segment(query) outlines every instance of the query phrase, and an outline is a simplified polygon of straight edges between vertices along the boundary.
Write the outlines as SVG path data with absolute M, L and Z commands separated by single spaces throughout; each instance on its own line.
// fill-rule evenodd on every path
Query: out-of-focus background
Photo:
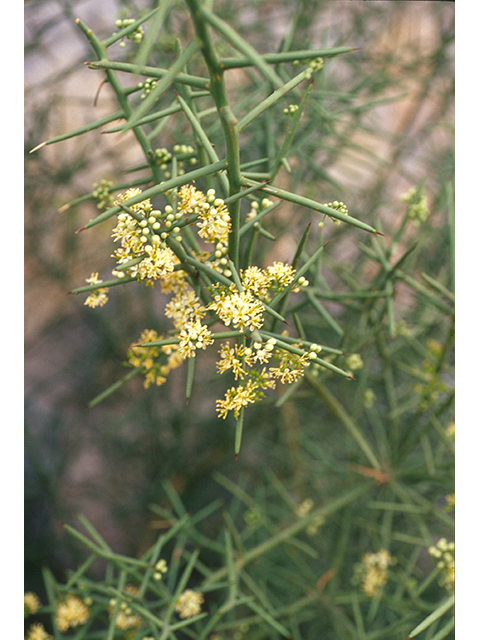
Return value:
M 28 153 L 37 144 L 90 122 L 117 109 L 111 93 L 101 82 L 103 73 L 86 68 L 94 55 L 74 21 L 78 16 L 101 37 L 112 35 L 117 17 L 134 17 L 155 5 L 154 1 L 34 0 L 25 3 L 26 160 L 25 285 L 25 451 L 26 582 L 29 589 L 41 591 L 41 565 L 46 564 L 60 577 L 76 560 L 76 551 L 59 523 L 74 521 L 76 512 L 84 513 L 117 552 L 135 554 L 151 542 L 156 526 L 148 505 L 162 500 L 162 481 L 168 478 L 192 511 L 222 493 L 211 474 L 215 470 L 234 480 L 242 474 L 254 483 L 264 466 L 285 475 L 302 473 L 295 460 L 296 434 L 290 430 L 289 405 L 274 413 L 268 403 L 251 412 L 240 461 L 233 466 L 233 425 L 216 418 L 214 407 L 222 384 L 212 376 L 213 364 L 204 359 L 205 376 L 198 376 L 189 407 L 184 404 L 184 369 L 175 370 L 167 384 L 144 392 L 141 379 L 135 379 L 95 408 L 86 410 L 86 403 L 125 373 L 125 351 L 144 329 L 159 321 L 155 314 L 160 304 L 154 292 L 143 287 L 117 288 L 105 308 L 92 310 L 83 305 L 84 298 L 66 295 L 96 270 L 107 279 L 112 266 L 110 227 L 101 225 L 88 232 L 74 233 L 98 212 L 90 200 L 58 213 L 64 204 L 91 191 L 93 183 L 105 178 L 121 183 L 125 169 L 143 161 L 132 135 L 101 135 L 99 130 Z M 398 197 L 425 177 L 431 201 L 433 232 L 422 259 L 441 276 L 446 259 L 437 252 L 436 228 L 440 237 L 445 224 L 445 183 L 453 178 L 454 2 L 249 1 L 244 3 L 215 2 L 216 10 L 262 53 L 278 49 L 294 14 L 298 15 L 296 38 L 299 47 L 353 46 L 361 50 L 330 63 L 325 74 L 325 100 L 316 129 L 323 142 L 305 137 L 303 155 L 315 154 L 315 167 L 306 172 L 301 162 L 292 158 L 292 174 L 276 181 L 321 201 L 344 200 L 352 214 L 370 224 L 380 223 L 387 236 L 405 208 Z M 275 248 L 277 260 L 291 258 L 293 239 L 306 223 L 284 206 L 272 223 L 275 232 L 292 227 Z M 341 242 L 332 242 L 332 258 L 347 266 L 356 262 L 358 234 L 349 232 Z M 172 31 L 186 42 L 192 28 L 184 12 L 171 20 Z M 163 129 L 156 146 L 172 148 L 179 130 Z M 400 287 L 396 301 L 408 318 L 409 292 Z M 230 91 L 241 91 L 243 74 L 232 73 Z M 318 407 L 302 416 L 302 426 L 316 419 Z M 173 49 L 172 36 L 167 33 L 161 46 Z M 346 111 L 353 93 L 359 110 Z M 345 108 L 345 116 L 333 120 L 329 115 Z M 289 461 L 279 452 L 287 445 L 292 454 Z M 336 231 L 325 229 L 326 240 Z

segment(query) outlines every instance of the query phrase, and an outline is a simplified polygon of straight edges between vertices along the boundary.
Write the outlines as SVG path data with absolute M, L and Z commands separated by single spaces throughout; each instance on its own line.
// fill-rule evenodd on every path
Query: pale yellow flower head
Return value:
M 202 594 L 189 589 L 187 589 L 181 594 L 176 603 L 175 610 L 179 614 L 180 618 L 186 619 L 198 615 L 201 611 L 201 605 L 204 601 L 204 598 Z
M 64 600 L 57 605 L 55 614 L 57 625 L 60 631 L 64 632 L 71 628 L 84 624 L 88 619 L 90 615 L 90 610 L 79 597 L 70 593 L 66 595 Z

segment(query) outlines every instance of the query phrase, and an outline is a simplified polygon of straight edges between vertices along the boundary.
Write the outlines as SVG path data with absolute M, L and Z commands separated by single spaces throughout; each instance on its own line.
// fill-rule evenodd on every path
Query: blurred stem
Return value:
M 374 469 L 378 471 L 382 470 L 382 466 L 378 460 L 370 445 L 358 427 L 350 417 L 347 412 L 340 403 L 327 389 L 324 385 L 317 380 L 310 374 L 306 371 L 305 378 L 329 410 L 335 415 L 350 434 Z

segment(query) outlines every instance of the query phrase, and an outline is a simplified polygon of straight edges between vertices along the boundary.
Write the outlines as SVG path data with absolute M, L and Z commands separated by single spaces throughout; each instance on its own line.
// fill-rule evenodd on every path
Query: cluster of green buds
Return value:
M 346 206 L 343 202 L 334 200 L 336 201 L 334 201 L 326 204 L 328 207 L 341 213 L 345 215 L 349 215 L 348 210 Z M 323 227 L 324 226 L 324 222 L 325 218 L 319 223 L 319 227 Z M 335 219 L 334 224 L 338 226 L 340 223 L 340 221 Z
M 268 198 L 263 198 L 260 203 L 255 200 L 251 201 L 250 210 L 247 214 L 247 220 L 254 219 L 258 214 L 260 209 L 265 209 L 273 205 L 273 202 Z
M 400 197 L 402 201 L 407 203 L 408 207 L 407 213 L 409 218 L 412 220 L 414 225 L 418 226 L 425 222 L 430 215 L 430 211 L 428 206 L 426 193 L 419 187 L 413 187 Z
M 161 147 L 163 148 L 155 148 L 154 152 L 156 160 L 156 164 L 159 165 L 163 172 L 167 170 L 167 164 L 171 162 L 172 158 L 172 154 L 167 148 Z
M 316 57 L 308 60 L 307 63 L 308 65 L 307 74 L 306 74 L 308 78 L 315 72 L 323 68 L 324 64 L 324 59 L 320 57 Z M 293 67 L 297 67 L 302 63 L 298 60 L 293 60 Z
M 145 80 L 137 84 L 138 88 L 143 90 L 142 94 L 140 96 L 141 100 L 145 99 L 148 94 L 153 90 L 157 83 L 157 80 L 156 80 L 152 78 L 146 78 Z
M 298 109 L 299 108 L 298 105 L 292 104 L 291 104 L 283 110 L 284 115 L 293 116 Z
M 446 538 L 441 538 L 435 546 L 431 546 L 428 550 L 429 554 L 437 560 L 436 565 L 440 572 L 439 584 L 447 589 L 451 589 L 454 587 L 455 577 L 455 546 L 454 542 L 447 542 Z
M 171 173 L 168 168 L 168 166 L 171 162 L 174 154 L 179 157 L 177 165 L 177 174 L 182 176 L 185 172 L 185 164 L 194 165 L 198 163 L 198 159 L 196 155 L 196 151 L 192 145 L 182 144 L 175 144 L 173 148 L 173 153 L 165 148 L 158 148 L 154 150 L 156 163 L 163 172 L 166 179 L 171 178 Z
M 143 28 L 140 24 L 133 32 L 128 34 L 126 37 L 130 40 L 137 44 L 139 44 L 143 38 L 144 32 Z M 125 19 L 120 19 L 116 20 L 115 25 L 118 29 L 123 29 L 133 24 L 136 20 L 132 18 L 127 18 Z M 122 40 L 119 45 L 121 48 L 125 47 L 125 42 Z M 116 32 L 111 35 L 115 36 Z
M 313 58 L 308 61 L 308 69 L 306 70 L 306 74 L 307 78 L 310 78 L 313 73 L 314 72 L 318 71 L 323 68 L 324 62 L 323 58 L 317 57 Z
M 113 206 L 114 198 L 112 192 L 113 182 L 107 179 L 103 179 L 98 183 L 94 182 L 93 186 L 93 190 L 92 194 L 94 198 L 98 200 L 97 205 L 96 205 L 98 209 L 101 209 Z

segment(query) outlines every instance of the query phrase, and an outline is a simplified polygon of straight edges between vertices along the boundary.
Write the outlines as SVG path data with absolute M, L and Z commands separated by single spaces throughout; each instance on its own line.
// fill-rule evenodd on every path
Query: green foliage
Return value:
M 92 408 L 122 395 L 137 375 L 144 375 L 147 398 L 157 386 L 178 387 L 172 371 L 183 364 L 188 408 L 201 400 L 194 387 L 208 377 L 210 410 L 203 424 L 192 413 L 185 414 L 201 443 L 194 455 L 225 451 L 221 464 L 210 464 L 202 494 L 187 458 L 188 440 L 178 435 L 164 478 L 181 472 L 191 483 L 182 497 L 170 481 L 157 483 L 150 506 L 155 533 L 137 557 L 116 553 L 84 515 L 79 518 L 87 535 L 67 524 L 63 527 L 88 553 L 64 581 L 45 568 L 47 628 L 54 638 L 206 639 L 323 638 L 359 639 L 452 637 L 453 531 L 454 390 L 453 385 L 454 296 L 453 189 L 447 158 L 429 181 L 407 170 L 405 194 L 386 197 L 384 189 L 403 147 L 409 145 L 408 131 L 399 136 L 396 157 L 381 160 L 362 143 L 370 133 L 369 113 L 400 96 L 399 71 L 385 65 L 359 76 L 354 46 L 311 48 L 296 39 L 307 14 L 300 3 L 278 52 L 261 54 L 210 1 L 187 0 L 185 4 L 165 2 L 136 20 L 123 16 L 115 23 L 119 31 L 101 40 L 82 20 L 76 22 L 98 58 L 87 66 L 101 72 L 120 110 L 39 145 L 35 150 L 101 129 L 105 134 L 133 136 L 144 158 L 125 168 L 122 181 L 98 176 L 92 192 L 71 201 L 63 211 L 91 202 L 96 215 L 80 227 L 82 237 L 110 224 L 115 240 L 113 279 L 101 280 L 96 263 L 86 286 L 73 288 L 75 294 L 88 293 L 87 306 L 102 306 L 126 288 L 139 288 L 150 324 L 125 352 L 131 370 L 105 387 L 88 405 Z M 328 170 L 347 149 L 360 164 L 371 162 L 380 175 L 368 199 Z M 430 76 L 435 78 L 448 45 L 448 33 L 428 63 Z M 190 38 L 166 42 L 169 24 L 189 24 Z M 438 539 L 450 555 L 435 564 Z M 234 72 L 241 86 L 233 90 L 226 81 Z M 233 384 L 220 401 L 226 375 Z M 152 295 L 157 290 L 163 303 L 161 314 Z M 192 607 L 182 609 L 182 593 Z M 234 445 L 238 468 L 232 471 Z M 385 86 L 397 92 L 385 98 Z M 165 132 L 174 144 L 164 145 Z

